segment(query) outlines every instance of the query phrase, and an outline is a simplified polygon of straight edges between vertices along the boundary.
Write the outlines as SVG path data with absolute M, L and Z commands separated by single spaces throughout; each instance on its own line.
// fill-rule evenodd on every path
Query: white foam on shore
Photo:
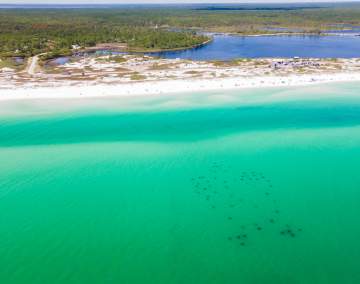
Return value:
M 302 86 L 323 83 L 360 81 L 360 73 L 337 73 L 335 74 L 315 74 L 280 76 L 248 77 L 238 77 L 205 79 L 185 79 L 167 80 L 104 84 L 89 84 L 83 83 L 76 85 L 72 85 L 69 83 L 65 83 L 59 86 L 43 86 L 35 84 L 29 87 L 15 86 L 11 88 L 0 89 L 0 100 L 11 100 L 32 99 L 47 98 L 45 99 L 74 98 L 113 97 L 144 96 L 165 94 L 195 92 L 207 91 L 230 90 L 249 88 L 274 87 L 281 87 Z

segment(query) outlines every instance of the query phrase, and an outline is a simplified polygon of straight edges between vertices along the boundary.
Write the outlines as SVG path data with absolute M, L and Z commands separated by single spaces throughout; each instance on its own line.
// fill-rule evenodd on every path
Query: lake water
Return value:
M 196 60 L 230 60 L 240 58 L 291 58 L 296 56 L 306 58 L 355 58 L 360 57 L 360 37 L 357 33 L 357 30 L 341 32 L 335 30 L 328 32 L 335 34 L 331 36 L 266 36 L 248 37 L 225 35 L 214 35 L 214 40 L 209 44 L 198 48 L 179 51 L 171 51 L 152 53 L 147 53 L 149 55 L 172 59 L 178 58 Z M 49 62 L 49 64 L 62 65 L 69 62 L 70 57 L 61 57 Z M 96 56 L 103 55 L 123 55 L 125 52 L 98 51 L 91 54 Z M 335 35 L 339 32 L 342 35 Z
M 355 29 L 351 31 L 338 31 L 334 30 L 328 32 L 335 34 L 330 36 L 263 36 L 249 37 L 226 35 L 214 35 L 214 40 L 210 43 L 204 46 L 198 48 L 178 51 L 171 51 L 152 53 L 146 53 L 149 55 L 172 59 L 178 58 L 196 60 L 230 60 L 240 58 L 291 58 L 296 56 L 306 58 L 355 58 L 360 57 L 360 33 Z M 122 55 L 126 53 L 122 52 L 114 52 L 106 50 L 107 51 L 98 51 L 88 55 Z M 49 64 L 62 65 L 69 62 L 69 57 L 62 57 L 50 61 Z M 341 32 L 341 36 L 336 34 Z
M 350 36 L 267 36 L 247 37 L 226 35 L 215 35 L 212 43 L 199 48 L 189 50 L 155 53 L 155 55 L 167 58 L 177 58 L 197 60 L 230 60 L 236 58 L 286 57 L 295 57 L 334 58 L 347 58 L 360 57 L 360 37 L 353 34 Z
M 360 229 L 358 217 L 360 213 L 360 84 L 351 83 L 290 89 L 262 89 L 125 99 L 53 100 L 2 102 L 0 106 L 0 283 L 68 283 L 180 283 L 285 283 L 360 283 L 359 257 L 360 253 Z

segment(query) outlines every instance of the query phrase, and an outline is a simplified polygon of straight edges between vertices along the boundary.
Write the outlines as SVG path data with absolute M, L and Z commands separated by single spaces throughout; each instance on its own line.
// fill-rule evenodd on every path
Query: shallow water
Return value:
M 360 178 L 358 171 L 360 164 L 360 84 L 337 84 L 294 89 L 262 89 L 147 98 L 69 101 L 59 103 L 55 100 L 5 103 L 0 107 L 0 278 L 2 283 L 358 283 L 360 279 L 358 265 L 360 228 L 358 218 L 360 211 Z

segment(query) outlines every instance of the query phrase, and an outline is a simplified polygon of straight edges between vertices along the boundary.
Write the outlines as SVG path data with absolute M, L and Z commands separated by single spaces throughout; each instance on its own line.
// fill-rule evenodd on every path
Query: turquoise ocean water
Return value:
M 0 283 L 158 283 L 217 283 L 360 283 L 359 257 L 360 253 L 360 83 L 351 83 L 280 89 L 261 89 L 138 98 L 24 101 L 0 103 Z

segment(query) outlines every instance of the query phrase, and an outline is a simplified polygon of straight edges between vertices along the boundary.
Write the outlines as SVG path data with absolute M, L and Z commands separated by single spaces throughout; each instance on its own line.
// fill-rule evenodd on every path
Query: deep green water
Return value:
M 331 85 L 292 89 L 261 89 L 245 91 L 127 99 L 5 102 L 0 103 L 0 283 L 8 284 L 19 283 L 154 283 L 158 284 L 187 283 L 245 283 L 360 283 L 360 173 L 360 84 L 335 84 Z

